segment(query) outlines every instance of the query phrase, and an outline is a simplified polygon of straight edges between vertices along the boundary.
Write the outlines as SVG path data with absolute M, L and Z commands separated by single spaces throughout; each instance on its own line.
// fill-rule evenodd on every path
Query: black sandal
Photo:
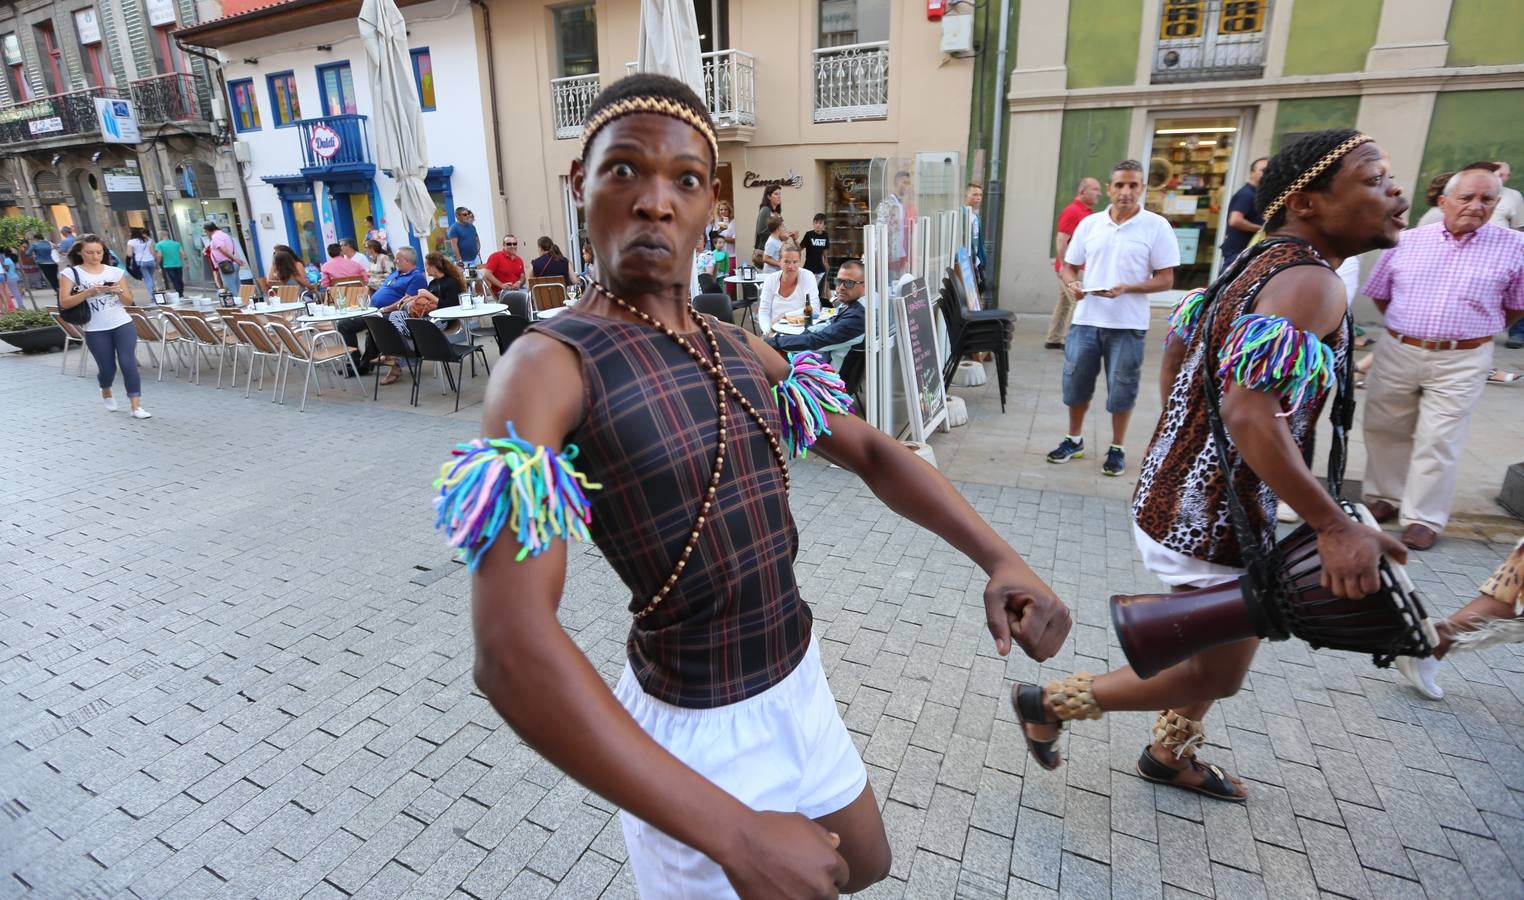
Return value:
M 1058 739 L 1062 734 L 1062 721 L 1052 716 L 1044 700 L 1044 691 L 1040 686 L 1017 683 L 1012 688 L 1011 701 L 1023 736 L 1033 759 L 1044 769 L 1053 770 L 1060 766 L 1062 759 L 1057 750 Z M 1043 725 L 1059 725 L 1059 733 L 1051 740 L 1034 739 L 1026 729 L 1026 724 Z
M 1238 793 L 1231 781 L 1216 765 L 1204 764 L 1190 756 L 1188 769 L 1177 769 L 1160 762 L 1153 755 L 1146 745 L 1136 764 L 1137 773 L 1145 780 L 1196 792 L 1219 800 L 1242 803 L 1247 800 L 1247 794 Z M 1199 784 L 1185 784 L 1178 781 L 1180 774 L 1188 770 L 1200 771 L 1206 779 Z

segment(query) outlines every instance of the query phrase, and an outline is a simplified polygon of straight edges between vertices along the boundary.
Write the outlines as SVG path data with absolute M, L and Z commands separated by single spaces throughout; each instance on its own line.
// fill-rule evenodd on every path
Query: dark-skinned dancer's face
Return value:
M 617 119 L 596 134 L 583 160 L 573 162 L 570 176 L 574 200 L 585 214 L 590 242 L 599 266 L 600 276 L 615 293 L 641 294 L 687 288 L 691 275 L 693 246 L 702 235 L 720 191 L 708 142 L 696 129 L 674 118 L 652 113 L 636 113 Z

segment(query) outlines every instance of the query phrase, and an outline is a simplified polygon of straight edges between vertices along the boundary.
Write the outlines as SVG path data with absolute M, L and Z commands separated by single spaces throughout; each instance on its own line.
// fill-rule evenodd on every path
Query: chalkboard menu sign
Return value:
M 924 442 L 932 430 L 946 418 L 946 400 L 944 383 L 941 377 L 941 354 L 938 347 L 938 335 L 935 318 L 935 306 L 923 275 L 901 281 L 896 299 L 897 344 L 906 388 L 913 440 Z

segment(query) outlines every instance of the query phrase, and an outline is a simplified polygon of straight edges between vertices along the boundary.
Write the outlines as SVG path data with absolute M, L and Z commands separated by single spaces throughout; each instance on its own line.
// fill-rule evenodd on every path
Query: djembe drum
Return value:
M 1421 657 L 1430 655 L 1439 639 L 1403 566 L 1383 557 L 1378 566 L 1381 585 L 1376 592 L 1360 599 L 1338 598 L 1321 585 L 1321 562 L 1317 553 L 1317 533 L 1304 523 L 1275 546 L 1276 577 L 1264 586 L 1247 576 L 1225 585 L 1177 593 L 1112 596 L 1113 624 L 1129 664 L 1140 677 L 1148 677 L 1212 647 L 1252 637 L 1279 641 L 1295 636 L 1316 649 L 1325 648 L 1371 654 L 1376 666 L 1387 667 L 1397 655 Z M 1364 506 L 1340 500 L 1341 505 L 1354 520 L 1373 528 L 1380 528 Z

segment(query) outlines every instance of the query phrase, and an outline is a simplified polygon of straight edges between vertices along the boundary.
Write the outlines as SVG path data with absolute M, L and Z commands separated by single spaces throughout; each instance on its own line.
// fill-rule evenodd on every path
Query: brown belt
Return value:
M 1489 336 L 1464 340 L 1429 340 L 1416 338 L 1402 334 L 1391 329 L 1387 329 L 1391 336 L 1403 344 L 1433 351 L 1464 350 L 1475 349 L 1491 342 L 1493 337 Z

